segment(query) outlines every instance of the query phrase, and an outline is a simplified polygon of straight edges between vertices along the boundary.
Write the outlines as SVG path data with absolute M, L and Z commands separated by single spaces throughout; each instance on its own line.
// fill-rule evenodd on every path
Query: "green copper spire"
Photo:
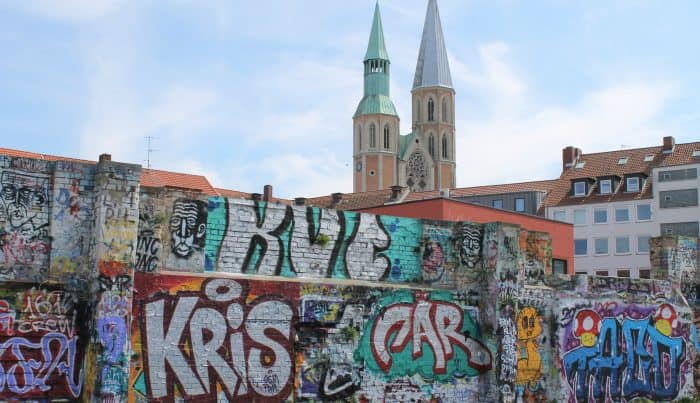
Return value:
M 364 61 L 375 59 L 390 60 L 386 50 L 382 25 L 379 6 L 379 2 L 377 0 L 370 37 L 367 50 Z
M 390 98 L 390 61 L 386 50 L 378 1 L 375 8 L 374 17 L 367 52 L 364 59 L 364 96 L 357 108 L 355 116 L 374 114 L 381 114 L 397 116 L 396 110 Z

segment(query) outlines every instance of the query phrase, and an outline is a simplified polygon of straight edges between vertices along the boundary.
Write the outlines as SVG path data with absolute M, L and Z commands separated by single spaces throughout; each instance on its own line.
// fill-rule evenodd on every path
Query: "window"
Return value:
M 619 159 L 618 162 L 619 165 L 623 165 L 627 164 L 628 160 L 628 157 L 623 157 Z
M 442 140 L 442 145 L 441 143 L 442 149 L 442 157 L 443 159 L 447 159 L 449 157 L 448 148 L 448 140 L 446 135 L 444 134 L 443 133 Z
M 689 168 L 687 169 L 682 169 L 662 171 L 658 173 L 658 178 L 659 182 L 676 181 L 689 180 L 693 179 L 697 179 L 697 168 Z
M 581 161 L 583 162 L 578 162 L 575 166 L 576 169 L 580 169 L 584 168 L 585 164 L 585 161 Z
M 651 278 L 649 269 L 640 269 L 639 272 L 639 278 L 644 279 L 649 279 Z
M 358 148 L 361 152 L 362 148 L 362 131 L 361 127 L 358 127 L 357 131 L 358 143 Z
M 428 102 L 428 121 L 434 121 L 434 115 L 435 107 L 434 102 L 432 98 L 430 98 Z
M 630 177 L 626 178 L 626 191 L 629 192 L 638 192 L 640 188 L 639 183 L 639 177 Z
M 376 148 L 376 128 L 374 124 L 371 124 L 370 127 L 370 132 L 369 147 L 373 149 L 374 148 Z
M 420 122 L 421 120 L 421 105 L 420 100 L 417 100 L 416 103 L 415 110 L 416 122 Z
M 650 220 L 651 218 L 651 205 L 649 204 L 640 204 L 638 205 L 637 206 L 637 220 L 639 221 L 643 221 Z
M 637 252 L 640 253 L 648 253 L 649 251 L 649 244 L 650 236 L 645 236 L 641 235 L 637 237 Z
M 515 211 L 518 212 L 524 212 L 525 210 L 525 199 L 523 198 L 515 198 Z
M 384 128 L 384 139 L 383 137 L 384 143 L 384 149 L 388 150 L 390 147 L 390 131 L 388 123 Z
M 692 152 L 692 156 L 695 157 L 700 157 L 700 149 L 696 149 Z
M 447 100 L 445 99 L 443 99 L 442 104 L 442 121 L 444 122 L 448 122 L 448 113 Z
M 586 210 L 584 209 L 576 209 L 578 210 L 574 210 L 573 214 L 574 218 L 574 224 L 577 225 L 585 225 L 586 223 Z
M 502 209 L 503 207 L 503 200 L 501 199 L 497 199 L 492 201 L 492 207 L 495 208 Z
M 554 212 L 553 217 L 554 220 L 559 221 L 566 222 L 566 211 L 560 210 Z
M 574 240 L 574 251 L 577 256 L 587 255 L 587 239 L 578 239 Z
M 626 237 L 616 237 L 616 253 L 619 254 L 626 254 L 630 253 L 630 246 L 629 237 L 624 236 Z
M 428 142 L 429 155 L 430 154 L 434 159 L 435 155 L 435 138 L 433 134 L 430 134 Z
M 669 208 L 692 207 L 698 206 L 698 188 L 686 189 L 666 191 L 660 191 L 660 208 Z
M 608 275 L 608 271 L 606 270 L 600 270 L 596 271 L 596 276 L 600 276 L 607 277 Z
M 618 222 L 625 222 L 629 221 L 629 211 L 627 207 L 622 207 L 624 208 L 616 208 L 615 211 L 615 221 Z
M 693 222 L 687 222 L 665 223 L 660 224 L 660 230 L 661 234 L 670 235 L 675 235 L 691 237 L 698 237 L 700 229 L 698 220 Z
M 628 269 L 618 269 L 617 272 L 617 277 L 621 277 L 628 278 L 630 277 L 630 270 Z
M 645 155 L 644 160 L 644 162 L 649 162 L 653 161 L 654 157 L 654 155 L 650 154 L 649 155 Z
M 612 192 L 612 182 L 610 179 L 600 180 L 600 188 L 599 190 L 600 194 L 611 194 Z
M 601 223 L 607 223 L 608 220 L 607 215 L 607 209 L 595 209 L 594 212 L 594 223 L 600 224 Z
M 574 182 L 574 196 L 585 196 L 586 192 L 586 183 L 583 181 L 577 181 L 579 182 Z
M 567 274 L 567 261 L 565 260 L 556 259 L 552 259 L 553 269 L 553 274 L 563 274 L 563 275 Z
M 594 248 L 595 254 L 601 255 L 602 254 L 608 254 L 608 238 L 596 238 L 594 241 Z

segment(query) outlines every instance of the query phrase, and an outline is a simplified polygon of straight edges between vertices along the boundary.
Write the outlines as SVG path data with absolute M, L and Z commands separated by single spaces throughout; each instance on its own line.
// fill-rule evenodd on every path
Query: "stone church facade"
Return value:
M 364 95 L 353 117 L 353 132 L 354 192 L 364 192 L 385 189 L 395 185 L 407 187 L 412 191 L 425 191 L 455 187 L 455 96 L 438 8 L 436 0 L 429 0 L 412 90 L 412 132 L 405 135 L 400 135 L 400 120 L 390 96 L 390 61 L 386 48 L 378 3 L 375 12 L 367 52 L 364 59 Z

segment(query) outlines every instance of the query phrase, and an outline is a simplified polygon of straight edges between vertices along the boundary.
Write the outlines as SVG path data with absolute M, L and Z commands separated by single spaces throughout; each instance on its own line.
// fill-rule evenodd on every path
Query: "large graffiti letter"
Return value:
M 360 221 L 355 230 L 350 238 L 345 257 L 348 274 L 354 279 L 359 279 L 375 281 L 381 279 L 385 274 L 390 265 L 390 260 L 384 255 L 379 253 L 389 248 L 390 239 L 387 233 L 376 216 L 365 214 L 356 215 Z

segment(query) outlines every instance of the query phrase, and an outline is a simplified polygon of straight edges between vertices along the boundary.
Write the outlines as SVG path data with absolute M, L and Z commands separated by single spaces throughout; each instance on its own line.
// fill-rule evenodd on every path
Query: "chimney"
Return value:
M 666 154 L 671 153 L 672 153 L 675 147 L 675 138 L 672 136 L 667 136 L 663 138 L 663 145 L 662 152 Z
M 343 193 L 333 193 L 332 195 L 331 193 L 332 200 L 332 204 L 335 205 L 339 204 L 342 199 L 343 195 Z
M 258 202 L 261 201 L 262 197 L 263 196 L 259 193 L 252 193 L 251 195 L 251 199 Z
M 111 161 L 111 155 L 106 153 L 104 153 L 99 156 L 99 162 L 110 161 Z
M 272 200 L 273 189 L 272 185 L 267 184 L 267 185 L 264 186 L 263 199 L 264 201 L 268 202 Z
M 562 150 L 562 165 L 564 171 L 568 168 L 573 168 L 578 161 L 582 153 L 580 149 L 572 146 L 568 146 Z
M 294 199 L 294 205 L 299 206 L 304 206 L 306 202 L 306 198 L 302 197 L 298 197 Z
M 398 200 L 401 194 L 403 187 L 398 185 L 395 185 L 391 186 L 391 192 L 392 190 L 391 199 L 393 201 Z

